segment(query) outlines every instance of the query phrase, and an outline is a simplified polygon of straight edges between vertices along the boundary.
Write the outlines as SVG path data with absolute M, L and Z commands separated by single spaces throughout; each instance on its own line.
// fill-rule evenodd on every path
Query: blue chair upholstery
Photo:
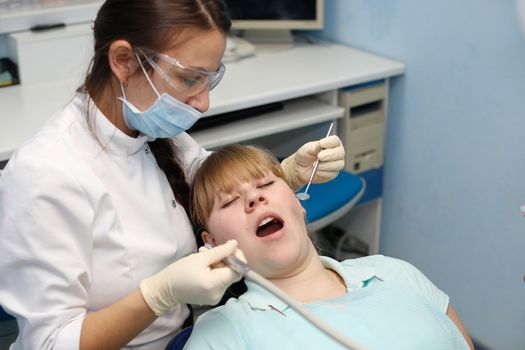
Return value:
M 14 317 L 4 311 L 2 307 L 0 305 L 0 322 L 2 321 L 13 320 L 14 318 Z
M 306 209 L 307 217 L 307 226 L 310 231 L 315 231 L 333 222 L 341 217 L 357 203 L 364 193 L 365 187 L 365 181 L 360 177 L 344 170 L 334 179 L 325 183 L 311 185 L 308 192 L 310 196 L 309 200 L 301 201 L 302 206 Z M 305 188 L 301 188 L 298 192 L 302 192 Z
M 187 341 L 191 334 L 193 326 L 188 326 L 175 335 L 175 336 L 169 343 L 165 349 L 166 350 L 182 350 Z

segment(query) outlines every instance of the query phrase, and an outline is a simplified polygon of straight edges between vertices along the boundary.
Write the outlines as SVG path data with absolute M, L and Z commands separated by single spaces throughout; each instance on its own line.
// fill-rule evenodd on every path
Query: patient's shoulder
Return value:
M 345 260 L 341 262 L 344 267 L 350 269 L 362 269 L 373 268 L 378 275 L 387 278 L 393 278 L 398 277 L 407 273 L 413 273 L 417 268 L 411 264 L 403 260 L 382 255 L 371 255 L 363 257 Z
M 224 311 L 229 309 L 226 304 L 212 309 L 199 316 L 194 326 L 190 337 L 184 348 L 188 350 L 199 350 L 223 348 L 236 349 L 241 349 L 246 348 L 242 335 L 237 323 L 233 319 L 234 315 Z
M 401 260 L 378 254 L 376 255 L 371 255 L 358 258 L 354 258 L 345 260 L 340 263 L 346 267 L 380 267 L 395 264 Z
M 245 314 L 249 308 L 249 304 L 244 300 L 232 297 L 223 305 L 215 307 L 204 313 L 198 318 L 200 319 L 210 321 L 217 321 L 221 322 L 225 320 L 231 321 L 235 319 L 234 324 Z
M 374 255 L 360 258 L 346 260 L 342 262 L 343 266 L 350 271 L 356 271 L 365 270 L 384 281 L 398 280 L 412 287 L 415 291 L 434 304 L 441 310 L 445 312 L 447 308 L 449 300 L 447 295 L 433 284 L 434 283 L 420 270 L 409 262 L 400 259 L 379 255 Z
M 193 329 L 190 339 L 185 348 L 191 350 L 196 349 L 200 350 L 225 348 L 232 349 L 247 349 L 246 333 L 252 328 L 254 311 L 247 302 L 241 299 L 234 298 L 230 298 L 224 305 L 216 307 L 204 313 L 198 317 Z

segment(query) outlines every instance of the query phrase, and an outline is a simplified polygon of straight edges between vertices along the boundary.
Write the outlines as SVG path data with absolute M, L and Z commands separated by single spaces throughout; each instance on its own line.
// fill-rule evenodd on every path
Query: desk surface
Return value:
M 329 43 L 298 44 L 294 48 L 278 52 L 262 53 L 226 65 L 226 73 L 220 84 L 210 95 L 211 109 L 204 115 L 206 116 L 314 94 L 375 80 L 388 78 L 403 73 L 405 68 L 403 63 L 341 45 Z M 73 97 L 75 88 L 79 85 L 78 81 L 59 81 L 27 86 L 22 85 L 0 88 L 0 161 L 8 159 L 14 150 L 39 129 L 46 120 Z
M 103 3 L 103 0 L 62 0 L 58 1 L 40 0 L 12 0 L 10 1 L 0 1 L 0 33 L 7 33 L 26 30 L 33 26 L 58 23 L 70 24 L 79 23 L 89 23 L 96 15 L 98 10 Z

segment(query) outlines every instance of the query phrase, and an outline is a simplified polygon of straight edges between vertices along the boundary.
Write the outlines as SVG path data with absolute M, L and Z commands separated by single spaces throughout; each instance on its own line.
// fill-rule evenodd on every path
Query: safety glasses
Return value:
M 178 60 L 167 55 L 158 53 L 150 54 L 146 54 L 142 49 L 136 49 L 146 60 L 153 69 L 173 88 L 178 92 L 192 98 L 207 89 L 210 91 L 217 86 L 224 74 L 225 70 L 225 66 L 221 63 L 217 71 L 212 72 L 186 67 Z

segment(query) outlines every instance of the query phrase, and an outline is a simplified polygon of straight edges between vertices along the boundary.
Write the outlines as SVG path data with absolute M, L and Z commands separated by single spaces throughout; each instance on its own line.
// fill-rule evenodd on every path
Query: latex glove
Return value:
M 333 135 L 317 141 L 309 142 L 298 149 L 294 154 L 283 160 L 281 164 L 285 174 L 295 192 L 302 186 L 307 183 L 311 175 L 315 161 L 319 159 L 319 164 L 318 169 L 313 181 L 315 183 L 319 183 L 328 181 L 336 177 L 344 166 L 345 158 L 345 151 L 341 141 L 337 135 Z
M 231 284 L 241 279 L 241 276 L 226 266 L 218 263 L 227 256 L 234 254 L 237 250 L 237 241 L 233 240 L 208 250 L 201 250 L 197 253 L 181 258 L 156 274 L 141 281 L 139 288 L 147 304 L 158 317 L 174 305 L 181 304 L 199 304 L 214 305 L 218 303 L 226 290 Z

